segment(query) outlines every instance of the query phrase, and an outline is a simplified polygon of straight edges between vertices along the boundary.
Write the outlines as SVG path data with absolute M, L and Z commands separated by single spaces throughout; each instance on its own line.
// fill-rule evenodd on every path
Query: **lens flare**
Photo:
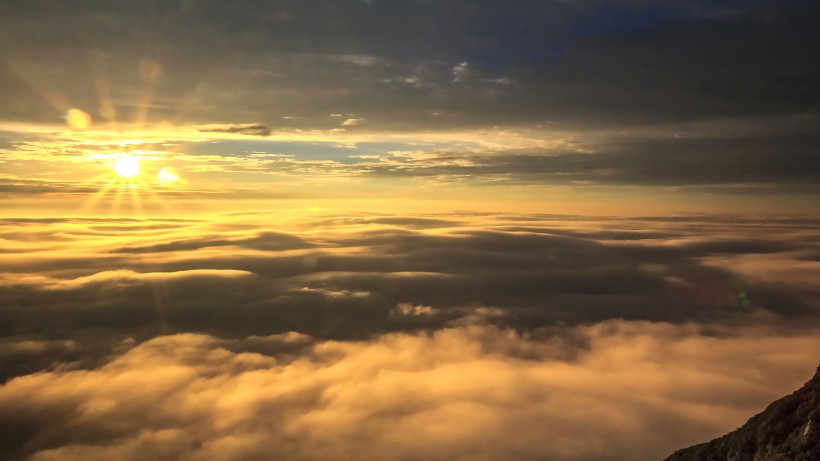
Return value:
M 73 108 L 67 111 L 65 118 L 68 125 L 75 129 L 82 130 L 88 129 L 92 122 L 91 116 L 87 113 L 79 109 Z

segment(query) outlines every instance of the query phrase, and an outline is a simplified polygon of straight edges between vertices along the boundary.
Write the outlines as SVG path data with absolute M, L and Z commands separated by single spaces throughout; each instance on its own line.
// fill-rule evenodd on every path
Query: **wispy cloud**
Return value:
M 209 126 L 200 128 L 200 131 L 204 132 L 227 133 L 234 133 L 245 134 L 255 136 L 269 136 L 271 133 L 271 129 L 261 124 L 247 124 L 243 125 L 225 125 Z

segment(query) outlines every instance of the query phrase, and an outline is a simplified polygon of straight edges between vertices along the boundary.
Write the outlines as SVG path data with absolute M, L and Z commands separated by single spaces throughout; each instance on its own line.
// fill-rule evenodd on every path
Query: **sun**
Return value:
M 119 158 L 111 165 L 119 177 L 126 178 L 132 178 L 140 173 L 140 165 L 138 159 L 132 156 L 126 156 Z

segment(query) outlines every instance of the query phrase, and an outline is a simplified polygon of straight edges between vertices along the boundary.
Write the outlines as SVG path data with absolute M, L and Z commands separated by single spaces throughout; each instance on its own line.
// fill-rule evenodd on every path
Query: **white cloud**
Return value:
M 334 60 L 359 66 L 373 66 L 380 63 L 382 61 L 378 58 L 373 56 L 357 54 L 348 54 L 344 55 L 340 55 L 334 56 L 331 58 Z
M 468 72 L 469 68 L 469 63 L 465 61 L 458 64 L 453 67 L 452 72 L 452 82 L 459 82 L 464 80 Z
M 344 126 L 354 126 L 359 124 L 365 119 L 361 118 L 347 118 L 347 119 L 343 121 L 341 125 Z

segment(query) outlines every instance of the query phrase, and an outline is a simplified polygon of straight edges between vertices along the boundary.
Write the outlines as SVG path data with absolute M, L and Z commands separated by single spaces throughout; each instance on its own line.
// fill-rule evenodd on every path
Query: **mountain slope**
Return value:
M 797 391 L 772 403 L 761 413 L 753 417 L 739 429 L 706 443 L 679 450 L 664 461 L 820 461 L 820 365 L 813 378 Z

